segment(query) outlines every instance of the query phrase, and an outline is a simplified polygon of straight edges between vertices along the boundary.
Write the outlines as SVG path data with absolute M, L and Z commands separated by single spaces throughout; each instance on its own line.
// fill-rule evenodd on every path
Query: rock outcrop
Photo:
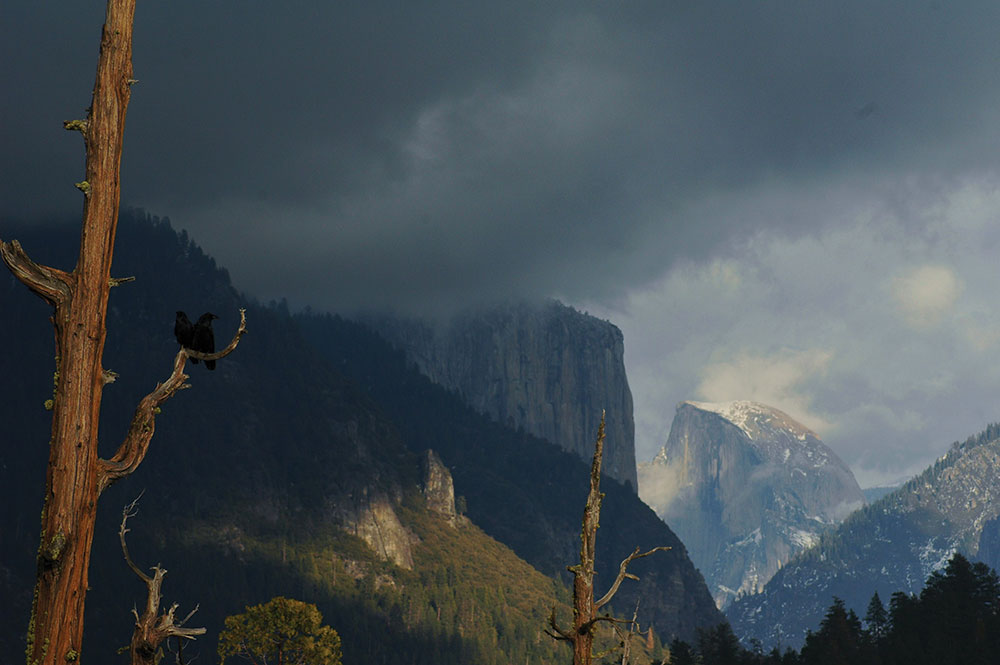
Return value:
M 736 633 L 745 640 L 757 638 L 767 647 L 779 643 L 798 648 L 809 629 L 815 630 L 835 596 L 843 600 L 846 606 L 862 616 L 873 593 L 886 600 L 895 592 L 918 593 L 931 573 L 944 567 L 957 550 L 969 558 L 983 558 L 996 565 L 1000 495 L 1000 426 L 994 424 L 982 433 L 954 446 L 931 467 L 889 495 L 853 514 L 835 530 L 822 536 L 820 543 L 789 561 L 758 594 L 740 599 L 726 611 Z
M 433 450 L 428 449 L 422 458 L 423 476 L 422 490 L 428 510 L 442 516 L 451 527 L 457 528 L 459 517 L 456 510 L 455 501 L 454 483 L 450 472 Z
M 410 571 L 413 567 L 412 546 L 417 539 L 400 521 L 394 509 L 394 501 L 381 492 L 370 497 L 364 496 L 355 514 L 344 522 L 344 526 L 346 530 L 366 542 L 380 559 L 391 562 Z
M 524 303 L 479 309 L 458 315 L 447 324 L 436 327 L 410 320 L 380 319 L 371 324 L 435 382 L 458 393 L 467 404 L 499 422 L 550 441 L 589 462 L 602 410 L 606 413 L 605 475 L 637 488 L 632 399 L 625 372 L 623 335 L 617 327 L 554 301 L 539 305 Z
M 752 401 L 715 404 L 684 402 L 677 407 L 668 441 L 653 461 L 639 467 L 640 496 L 666 521 L 688 547 L 693 562 L 700 569 L 720 609 L 739 595 L 758 592 L 783 564 L 800 551 L 819 541 L 820 536 L 864 503 L 863 495 L 850 471 L 815 434 L 779 410 Z

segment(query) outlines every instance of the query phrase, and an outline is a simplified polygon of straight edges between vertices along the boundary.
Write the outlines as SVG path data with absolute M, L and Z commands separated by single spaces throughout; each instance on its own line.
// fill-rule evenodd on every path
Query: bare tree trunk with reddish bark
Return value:
M 636 576 L 627 572 L 629 562 L 671 548 L 662 546 L 643 552 L 638 548 L 621 562 L 618 574 L 607 593 L 598 600 L 594 601 L 594 589 L 596 538 L 603 495 L 600 491 L 600 476 L 605 436 L 605 423 L 603 413 L 597 436 L 590 477 L 590 487 L 586 501 L 582 523 L 581 536 L 580 563 L 567 569 L 574 574 L 573 595 L 574 608 L 573 626 L 571 630 L 561 628 L 558 624 L 553 606 L 549 621 L 550 630 L 545 632 L 555 639 L 570 643 L 573 651 L 573 665 L 591 665 L 593 657 L 593 647 L 596 625 L 601 622 L 624 623 L 608 614 L 598 616 L 597 611 L 610 602 L 625 578 L 639 580 Z
M 133 471 L 144 457 L 153 432 L 157 407 L 185 385 L 184 365 L 188 357 L 210 357 L 183 349 L 177 354 L 170 377 L 139 403 L 127 436 L 110 461 L 98 458 L 98 423 L 103 387 L 115 378 L 101 366 L 106 333 L 106 312 L 110 288 L 121 280 L 112 280 L 110 273 L 120 200 L 120 167 L 125 119 L 132 83 L 132 34 L 135 0 L 108 0 L 91 106 L 86 119 L 64 122 L 64 128 L 82 132 L 86 151 L 85 179 L 75 186 L 83 192 L 84 204 L 80 251 L 75 269 L 67 272 L 32 262 L 17 241 L 0 242 L 0 258 L 28 288 L 52 305 L 56 344 L 56 388 L 52 405 L 53 417 L 34 599 L 26 652 L 28 665 L 63 665 L 79 660 L 90 555 L 99 495 L 111 483 Z M 225 351 L 211 356 L 227 355 L 245 330 L 245 316 L 236 337 Z

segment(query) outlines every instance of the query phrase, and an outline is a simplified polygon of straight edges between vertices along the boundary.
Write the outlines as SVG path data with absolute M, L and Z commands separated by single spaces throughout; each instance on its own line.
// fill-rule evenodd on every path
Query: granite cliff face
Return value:
M 884 600 L 897 590 L 913 594 L 921 589 L 931 572 L 943 568 L 956 550 L 971 558 L 982 558 L 991 565 L 997 564 L 1000 497 L 1000 426 L 993 425 L 981 434 L 955 445 L 931 467 L 889 495 L 853 514 L 835 530 L 822 536 L 820 543 L 788 562 L 768 583 L 762 593 L 740 599 L 726 611 L 736 633 L 743 639 L 758 638 L 767 646 L 778 643 L 794 646 L 801 645 L 807 629 L 815 629 L 835 595 L 862 616 L 874 591 Z
M 417 537 L 404 526 L 394 510 L 396 502 L 384 494 L 378 494 L 370 498 L 366 496 L 352 519 L 345 520 L 342 528 L 363 540 L 381 560 L 389 561 L 406 570 L 413 570 L 412 546 L 417 542 Z
M 757 592 L 795 554 L 819 541 L 820 536 L 865 502 L 863 495 L 850 471 L 815 434 L 779 410 L 752 401 L 715 404 L 684 402 L 677 409 L 668 440 L 654 460 L 639 467 L 640 495 L 687 545 L 694 564 L 701 570 L 719 608 L 728 605 L 737 595 Z
M 538 305 L 524 303 L 479 309 L 455 316 L 450 323 L 434 328 L 421 322 L 381 319 L 372 325 L 433 381 L 458 393 L 468 405 L 501 423 L 545 439 L 589 461 L 602 409 L 606 412 L 605 474 L 636 489 L 637 485 L 634 446 L 633 406 L 623 361 L 624 345 L 622 333 L 616 326 L 553 301 Z
M 365 487 L 351 500 L 341 502 L 338 521 L 340 528 L 364 540 L 379 559 L 391 562 L 403 569 L 412 570 L 414 566 L 413 548 L 420 539 L 400 521 L 396 510 L 403 499 L 399 487 L 390 487 L 388 491 Z M 452 528 L 458 528 L 460 523 L 467 524 L 469 520 L 457 515 L 453 480 L 449 470 L 433 450 L 427 449 L 420 458 L 420 465 L 423 478 L 420 488 L 429 511 L 438 515 Z

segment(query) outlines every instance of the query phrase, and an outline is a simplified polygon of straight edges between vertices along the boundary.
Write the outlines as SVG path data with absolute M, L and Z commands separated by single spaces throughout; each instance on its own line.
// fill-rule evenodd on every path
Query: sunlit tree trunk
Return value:
M 52 432 L 46 482 L 36 586 L 27 653 L 28 663 L 69 663 L 79 658 L 91 546 L 94 532 L 97 499 L 100 492 L 97 443 L 99 414 L 105 373 L 101 363 L 106 334 L 105 318 L 111 282 L 110 272 L 120 197 L 119 175 L 123 132 L 132 81 L 132 29 L 135 0 L 109 0 L 101 39 L 99 60 L 91 107 L 85 120 L 67 123 L 67 128 L 82 131 L 87 153 L 84 181 L 77 185 L 85 197 L 80 252 L 75 269 L 69 273 L 39 266 L 18 266 L 39 269 L 26 283 L 53 305 L 57 357 Z
M 110 274 L 120 199 L 120 167 L 125 119 L 132 83 L 132 34 L 135 0 L 108 0 L 92 101 L 86 119 L 65 121 L 64 128 L 82 133 L 86 151 L 85 179 L 75 185 L 85 196 L 80 251 L 75 268 L 70 273 L 33 262 L 16 240 L 0 243 L 0 256 L 15 276 L 52 306 L 56 349 L 55 391 L 51 406 L 53 417 L 37 566 L 37 577 L 26 652 L 28 665 L 63 665 L 79 660 L 91 546 L 93 540 L 98 496 L 107 486 L 135 470 L 146 454 L 159 405 L 186 386 L 183 370 L 188 357 L 218 359 L 231 352 L 246 328 L 242 311 L 240 330 L 227 348 L 216 354 L 201 354 L 182 348 L 176 355 L 171 376 L 139 402 L 126 438 L 108 461 L 98 458 L 98 426 L 103 386 L 115 378 L 101 366 L 106 333 L 106 313 L 110 288 L 118 283 Z

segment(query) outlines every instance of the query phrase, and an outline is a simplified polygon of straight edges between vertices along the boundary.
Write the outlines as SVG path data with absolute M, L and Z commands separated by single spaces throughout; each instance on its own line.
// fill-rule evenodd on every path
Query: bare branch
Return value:
M 637 619 L 639 605 L 639 601 L 637 600 L 632 619 L 629 623 L 629 628 L 627 633 L 623 633 L 619 626 L 613 625 L 615 632 L 621 641 L 622 651 L 622 656 L 621 665 L 628 665 L 631 653 L 631 640 L 638 630 L 639 626 Z
M 196 606 L 186 615 L 184 619 L 175 624 L 178 626 L 183 626 L 186 622 L 192 618 L 195 613 L 199 610 L 201 604 L 196 604 Z
M 188 357 L 210 360 L 222 358 L 232 352 L 237 346 L 242 335 L 246 333 L 246 322 L 245 309 L 240 309 L 241 322 L 238 330 L 233 339 L 225 349 L 215 354 L 202 354 L 183 347 L 175 356 L 173 370 L 166 381 L 157 385 L 155 389 L 141 400 L 135 411 L 131 425 L 124 440 L 110 460 L 98 460 L 98 492 L 102 492 L 114 482 L 134 472 L 146 455 L 155 427 L 155 417 L 158 413 L 160 406 L 180 390 L 190 387 L 185 382 L 189 377 L 183 372 Z
M 549 619 L 549 624 L 553 632 L 552 632 L 547 629 L 543 629 L 545 633 L 554 639 L 561 641 L 566 641 L 573 642 L 574 638 L 572 634 L 565 631 L 559 627 L 556 618 L 556 607 L 553 605 Z
M 174 616 L 179 604 L 173 603 L 167 613 L 161 616 L 157 627 L 163 632 L 165 636 L 181 637 L 193 640 L 195 635 L 206 634 L 206 628 L 183 628 L 183 624 L 197 611 L 198 605 L 179 623 L 174 622 Z
M 110 460 L 99 459 L 98 464 L 98 493 L 102 492 L 115 481 L 132 473 L 145 457 L 155 426 L 155 417 L 160 405 L 186 386 L 185 380 L 189 377 L 183 373 L 186 357 L 182 350 L 175 357 L 173 370 L 166 382 L 157 385 L 156 389 L 141 400 L 135 411 L 131 425 L 123 442 Z
M 633 623 L 633 620 L 623 619 L 619 619 L 609 614 L 605 614 L 594 618 L 590 625 L 602 622 L 617 625 L 629 625 Z
M 176 626 L 170 626 L 167 635 L 171 637 L 175 637 L 194 640 L 196 636 L 205 634 L 208 630 L 204 627 L 198 628 L 183 628 Z
M 176 651 L 170 647 L 170 643 L 168 639 L 166 646 L 167 650 L 175 655 L 175 663 L 178 665 L 184 665 L 185 661 L 184 660 L 183 651 L 184 641 L 178 636 L 176 639 L 177 646 Z M 190 660 L 192 662 L 198 658 L 196 656 Z M 197 607 L 190 613 L 193 614 L 197 609 Z M 182 625 L 182 623 L 177 625 Z
M 617 592 L 621 584 L 625 578 L 636 580 L 639 578 L 627 572 L 627 567 L 633 560 L 646 557 L 658 551 L 664 551 L 672 549 L 667 546 L 658 546 L 646 552 L 640 553 L 639 547 L 621 562 L 619 572 L 614 582 L 608 592 L 594 604 L 595 610 L 600 608 L 609 602 Z
M 29 258 L 17 240 L 7 242 L 0 241 L 0 256 L 11 272 L 33 292 L 51 305 L 56 306 L 69 301 L 71 294 L 70 286 L 73 280 L 71 275 L 63 271 L 36 263 Z
M 130 556 L 125 537 L 129 531 L 126 527 L 127 520 L 137 513 L 136 504 L 143 494 L 142 493 L 131 503 L 124 507 L 122 512 L 123 516 L 119 531 L 119 536 L 122 549 L 125 560 L 131 570 L 147 584 L 151 582 L 151 578 L 140 570 L 133 561 Z M 137 611 L 133 609 L 137 622 L 139 618 Z

